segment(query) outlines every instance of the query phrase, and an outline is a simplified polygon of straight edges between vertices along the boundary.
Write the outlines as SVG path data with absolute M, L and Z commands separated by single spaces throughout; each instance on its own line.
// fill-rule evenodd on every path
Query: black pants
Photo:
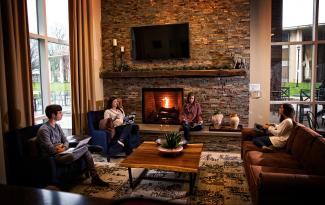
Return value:
M 87 146 L 83 146 L 73 151 L 75 152 L 64 154 L 57 154 L 55 158 L 56 160 L 56 162 L 64 164 L 69 164 L 79 159 L 80 158 L 84 158 L 87 164 L 87 167 L 92 177 L 97 175 L 97 171 L 96 171 L 93 159 L 91 154 L 88 150 Z
M 203 129 L 203 125 L 197 125 L 194 127 L 190 127 L 192 126 L 188 123 L 183 123 L 184 135 L 185 140 L 190 141 L 190 131 L 199 131 Z
M 270 146 L 272 145 L 272 141 L 271 143 L 269 136 L 259 136 L 261 137 L 256 137 L 252 140 L 255 145 L 259 147 L 266 146 Z

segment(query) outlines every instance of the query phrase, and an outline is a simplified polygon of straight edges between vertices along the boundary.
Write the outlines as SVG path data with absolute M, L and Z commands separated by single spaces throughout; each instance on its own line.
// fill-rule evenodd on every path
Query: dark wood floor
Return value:
M 74 194 L 65 192 L 51 190 L 26 187 L 13 186 L 5 185 L 0 184 L 0 204 L 5 205 L 141 205 L 176 205 L 173 203 L 169 203 L 169 202 L 143 198 L 126 198 L 118 200 L 111 200 L 107 199 L 86 197 L 78 194 Z
M 95 205 L 105 205 L 112 204 L 112 201 L 107 199 L 94 198 L 86 197 L 81 195 L 58 191 L 49 190 L 45 189 L 41 189 L 26 187 L 13 186 L 5 185 L 0 185 L 0 203 L 4 205 L 4 204 L 11 205 L 61 205 L 75 204 L 89 205 L 97 204 Z

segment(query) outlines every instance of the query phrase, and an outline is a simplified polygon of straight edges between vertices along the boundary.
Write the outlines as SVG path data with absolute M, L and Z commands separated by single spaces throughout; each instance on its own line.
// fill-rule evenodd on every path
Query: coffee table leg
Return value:
M 133 189 L 134 188 L 133 185 L 133 181 L 131 168 L 128 168 L 129 179 L 130 183 L 130 187 Z
M 189 182 L 190 188 L 189 192 L 191 196 L 193 193 L 195 183 L 196 177 L 196 173 L 189 173 L 190 179 L 190 184 Z

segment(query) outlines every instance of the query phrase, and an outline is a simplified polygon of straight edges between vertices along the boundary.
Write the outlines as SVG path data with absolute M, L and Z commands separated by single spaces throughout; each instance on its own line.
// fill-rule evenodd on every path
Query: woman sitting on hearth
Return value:
M 202 109 L 201 106 L 196 100 L 196 99 L 193 92 L 188 93 L 188 94 L 186 102 L 180 114 L 180 120 L 184 130 L 184 133 L 185 143 L 188 143 L 190 140 L 190 131 L 198 131 L 203 129 Z
M 107 128 L 112 132 L 112 138 L 116 139 L 116 144 L 110 147 L 110 149 L 114 149 L 112 153 L 117 153 L 125 150 L 127 154 L 130 154 L 134 148 L 138 146 L 140 142 L 140 136 L 138 132 L 139 128 L 138 125 L 134 124 L 124 123 L 125 113 L 123 109 L 122 104 L 116 97 L 111 97 L 108 101 L 107 108 L 104 113 L 104 119 L 106 119 L 105 123 Z

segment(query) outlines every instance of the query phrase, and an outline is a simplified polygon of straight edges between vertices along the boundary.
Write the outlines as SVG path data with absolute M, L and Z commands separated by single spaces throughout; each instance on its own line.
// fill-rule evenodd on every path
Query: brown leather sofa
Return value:
M 325 200 L 325 139 L 317 133 L 301 124 L 297 124 L 294 129 L 289 138 L 285 148 L 277 150 L 271 153 L 263 153 L 261 149 L 255 146 L 252 142 L 253 137 L 258 137 L 258 134 L 251 128 L 244 128 L 242 131 L 242 158 L 252 199 L 253 205 L 262 204 L 319 204 L 323 204 Z

